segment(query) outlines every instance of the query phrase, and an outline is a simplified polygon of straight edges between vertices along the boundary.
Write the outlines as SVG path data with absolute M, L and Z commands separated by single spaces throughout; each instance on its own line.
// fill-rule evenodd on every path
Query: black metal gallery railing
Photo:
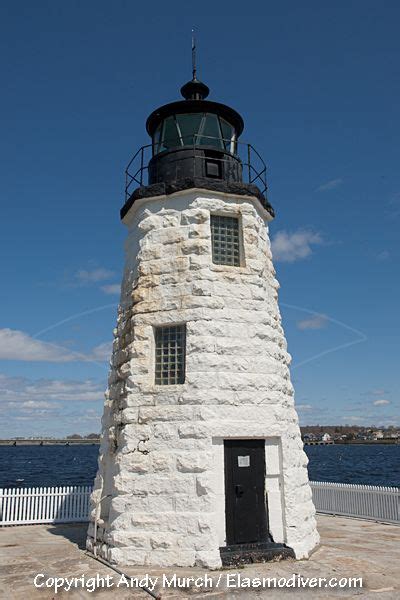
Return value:
M 232 165 L 232 158 L 240 166 L 242 183 L 255 184 L 266 199 L 267 184 L 266 177 L 266 166 L 261 156 L 251 144 L 196 134 L 189 136 L 194 143 L 185 143 L 180 146 L 172 146 L 158 153 L 154 153 L 154 144 L 145 145 L 138 149 L 128 164 L 125 173 L 125 200 L 129 199 L 135 188 L 149 185 L 149 164 L 152 159 L 162 158 L 162 156 L 172 151 L 177 151 L 171 162 L 175 161 L 177 171 L 180 162 L 189 160 L 193 161 L 193 172 L 196 176 L 196 167 L 209 158 L 209 151 L 213 153 L 213 162 L 218 162 L 222 165 Z M 222 146 L 234 148 L 234 153 L 226 151 Z M 154 168 L 158 164 L 153 162 L 152 168 L 154 173 Z M 181 154 L 181 150 L 189 151 L 190 157 L 187 152 Z

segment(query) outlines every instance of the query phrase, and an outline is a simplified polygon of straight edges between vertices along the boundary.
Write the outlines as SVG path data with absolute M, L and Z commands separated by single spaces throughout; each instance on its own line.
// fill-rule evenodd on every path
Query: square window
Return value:
M 240 251 L 239 228 L 239 219 L 235 217 L 222 216 L 216 215 L 211 215 L 212 256 L 213 262 L 216 264 L 236 266 L 240 266 Z
M 186 324 L 180 325 L 156 327 L 155 332 L 155 383 L 158 385 L 168 385 L 183 384 L 185 380 L 185 361 L 186 339 Z
M 214 160 L 206 160 L 206 176 L 212 178 L 221 178 L 221 164 Z

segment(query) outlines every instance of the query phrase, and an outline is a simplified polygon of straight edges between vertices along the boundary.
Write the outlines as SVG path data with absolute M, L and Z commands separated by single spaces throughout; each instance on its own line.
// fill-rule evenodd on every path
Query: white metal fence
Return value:
M 80 522 L 88 521 L 90 495 L 92 490 L 92 486 L 60 486 L 56 487 L 30 488 L 20 488 L 0 489 L 0 525 L 11 525 L 24 524 Z
M 396 523 L 400 523 L 400 488 L 349 484 L 325 482 L 310 482 L 313 495 L 313 499 L 317 512 L 363 518 L 386 522 Z
M 0 525 L 16 525 L 21 524 L 83 522 L 88 521 L 90 496 L 93 486 L 61 486 L 59 487 L 29 488 L 20 488 L 0 489 Z M 314 502 L 317 512 L 324 513 L 357 517 L 392 523 L 400 523 L 400 488 L 358 485 L 321 482 L 310 482 L 312 490 Z

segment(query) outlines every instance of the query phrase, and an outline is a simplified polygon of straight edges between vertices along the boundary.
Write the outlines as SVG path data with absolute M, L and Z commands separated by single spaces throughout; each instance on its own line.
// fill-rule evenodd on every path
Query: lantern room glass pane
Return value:
M 159 152 L 160 150 L 160 140 L 161 130 L 162 124 L 160 123 L 155 131 L 153 135 L 153 154 L 155 154 Z
M 175 118 L 172 116 L 167 118 L 164 122 L 162 138 L 162 150 L 174 148 L 181 145 L 180 139 L 176 125 Z
M 224 148 L 219 122 L 217 115 L 207 113 L 204 118 L 200 132 L 199 138 L 197 144 L 202 145 L 213 146 L 219 148 Z
M 183 146 L 188 145 L 193 145 L 195 139 L 194 135 L 198 133 L 203 115 L 202 113 L 198 114 L 192 113 L 185 114 L 180 114 L 176 115 L 176 120 L 177 120 L 180 131 Z
M 235 151 L 234 144 L 234 133 L 235 133 L 234 129 L 228 122 L 221 118 L 220 117 L 220 121 L 224 146 L 227 151 L 232 153 Z

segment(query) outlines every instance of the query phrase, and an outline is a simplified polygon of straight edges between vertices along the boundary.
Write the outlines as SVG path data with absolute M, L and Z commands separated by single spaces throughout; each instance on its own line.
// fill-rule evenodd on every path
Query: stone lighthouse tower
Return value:
M 307 557 L 319 540 L 311 494 L 289 372 L 290 361 L 278 307 L 277 284 L 271 254 L 267 227 L 274 213 L 266 198 L 265 165 L 252 146 L 238 142 L 244 126 L 241 116 L 227 105 L 207 100 L 209 88 L 194 78 L 180 89 L 184 99 L 160 107 L 148 117 L 146 127 L 152 143 L 140 149 L 127 168 L 126 201 L 120 213 L 127 230 L 126 261 L 102 425 L 102 439 L 87 543 L 88 549 L 111 562 L 136 565 L 220 567 L 238 562 L 267 560 L 279 556 Z

